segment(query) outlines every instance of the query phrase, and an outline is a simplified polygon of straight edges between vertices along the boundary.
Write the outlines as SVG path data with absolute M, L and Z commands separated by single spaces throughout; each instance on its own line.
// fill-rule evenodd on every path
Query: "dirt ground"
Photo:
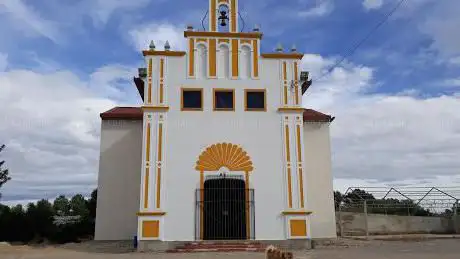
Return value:
M 348 240 L 334 245 L 318 247 L 313 250 L 301 252 L 295 252 L 295 259 L 344 259 L 346 258 L 355 259 L 426 259 L 430 258 L 441 259 L 456 259 L 460 258 L 460 239 L 446 239 L 444 240 L 408 241 L 356 241 Z M 127 249 L 109 252 L 97 249 L 95 244 L 89 243 L 81 244 L 70 244 L 62 246 L 31 247 L 27 246 L 13 246 L 0 244 L 0 259 L 66 259 L 97 259 L 101 258 L 120 259 L 145 259 L 149 258 L 162 259 L 213 259 L 217 257 L 225 259 L 264 259 L 264 253 L 234 253 L 230 254 L 222 253 L 173 254 L 158 254 L 130 252 Z

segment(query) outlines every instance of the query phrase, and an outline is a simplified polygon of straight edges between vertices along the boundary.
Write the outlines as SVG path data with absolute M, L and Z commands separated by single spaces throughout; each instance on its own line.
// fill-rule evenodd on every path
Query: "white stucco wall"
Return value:
M 311 216 L 311 234 L 312 238 L 336 238 L 336 233 L 335 214 L 333 196 L 333 187 L 331 167 L 330 132 L 328 123 L 304 123 L 304 138 L 305 160 L 307 174 L 306 175 L 307 199 L 307 208 L 314 212 Z
M 136 213 L 139 209 L 139 202 L 140 174 L 142 159 L 142 121 L 102 121 L 98 186 L 98 193 L 95 236 L 95 240 L 131 240 L 137 233 L 137 218 Z
M 282 117 L 277 111 L 280 105 L 279 60 L 262 61 L 260 80 L 233 80 L 227 79 L 213 80 L 185 79 L 186 58 L 168 58 L 168 70 L 174 69 L 174 76 L 167 77 L 167 102 L 170 108 L 166 116 L 165 155 L 164 191 L 164 211 L 168 212 L 164 220 L 164 240 L 195 240 L 195 190 L 199 188 L 199 173 L 194 168 L 199 156 L 205 148 L 214 144 L 225 142 L 240 145 L 250 156 L 255 169 L 251 174 L 250 181 L 251 188 L 255 189 L 255 195 L 256 235 L 257 239 L 276 240 L 285 239 L 283 219 L 280 213 L 284 208 L 285 201 L 283 164 L 282 129 Z M 204 88 L 204 111 L 193 112 L 180 110 L 181 87 Z M 244 89 L 267 89 L 267 112 L 250 112 L 244 111 Z M 235 89 L 235 112 L 225 112 L 213 111 L 213 88 L 224 88 Z

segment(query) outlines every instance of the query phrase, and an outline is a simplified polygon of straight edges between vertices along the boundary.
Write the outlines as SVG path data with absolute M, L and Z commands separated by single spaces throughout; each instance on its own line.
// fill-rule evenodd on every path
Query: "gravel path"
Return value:
M 355 241 L 349 240 L 340 242 L 334 245 L 317 247 L 316 249 L 303 252 L 299 251 L 295 253 L 295 259 L 371 259 L 455 259 L 460 258 L 460 239 L 447 239 L 445 240 L 409 241 Z M 82 244 L 72 244 L 54 247 L 50 246 L 44 247 L 12 246 L 4 244 L 0 244 L 0 259 L 95 259 L 103 258 L 118 259 L 213 259 L 217 258 L 228 259 L 264 259 L 264 254 L 260 253 L 234 253 L 230 254 L 222 253 L 180 254 L 164 254 L 134 253 L 127 250 L 121 250 L 116 253 L 101 252 L 94 248 L 92 243 L 86 243 Z

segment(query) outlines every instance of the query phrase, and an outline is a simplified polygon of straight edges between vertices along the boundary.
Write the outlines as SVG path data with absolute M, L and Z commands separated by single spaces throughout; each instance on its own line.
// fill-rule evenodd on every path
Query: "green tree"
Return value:
M 90 217 L 94 220 L 96 216 L 97 197 L 97 189 L 95 189 L 91 194 L 91 196 L 89 200 L 88 199 L 87 207 L 89 211 Z
M 9 233 L 10 235 L 9 228 L 9 221 L 11 217 L 11 211 L 10 207 L 3 205 L 0 204 L 0 242 L 3 241 L 8 241 Z
M 342 203 L 344 198 L 343 194 L 339 191 L 334 191 L 334 198 L 335 210 L 338 211 L 339 209 L 339 207 Z
M 35 234 L 34 239 L 35 242 L 41 242 L 47 239 L 52 236 L 55 230 L 53 222 L 54 211 L 52 205 L 46 200 L 39 200 L 36 205 L 32 203 L 28 204 L 28 208 L 26 213 L 27 221 L 30 225 L 29 225 Z
M 53 208 L 57 215 L 63 215 L 61 216 L 69 215 L 70 213 L 70 203 L 68 199 L 64 196 L 62 195 L 60 196 L 54 200 L 53 204 Z
M 5 161 L 0 161 L 0 188 L 7 182 L 12 179 L 9 177 L 9 173 L 8 169 L 5 169 L 4 167 Z M 0 153 L 4 150 L 5 146 L 6 145 L 1 145 L 0 148 Z M 0 194 L 0 199 L 1 197 L 1 192 Z
M 356 202 L 364 200 L 375 200 L 375 197 L 371 194 L 363 190 L 359 189 L 353 189 L 353 191 L 348 193 L 343 197 L 344 201 L 348 203 L 352 202 Z
M 71 198 L 70 204 L 71 214 L 77 216 L 86 217 L 90 214 L 89 213 L 88 207 L 87 207 L 85 198 L 81 194 L 77 194 Z

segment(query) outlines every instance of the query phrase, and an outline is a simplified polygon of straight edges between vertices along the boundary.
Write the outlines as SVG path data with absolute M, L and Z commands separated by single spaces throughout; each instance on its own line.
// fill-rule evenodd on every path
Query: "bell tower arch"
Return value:
M 235 33 L 239 31 L 238 20 L 238 0 L 209 0 L 209 32 L 222 32 L 223 28 L 227 28 L 226 32 L 231 32 Z

